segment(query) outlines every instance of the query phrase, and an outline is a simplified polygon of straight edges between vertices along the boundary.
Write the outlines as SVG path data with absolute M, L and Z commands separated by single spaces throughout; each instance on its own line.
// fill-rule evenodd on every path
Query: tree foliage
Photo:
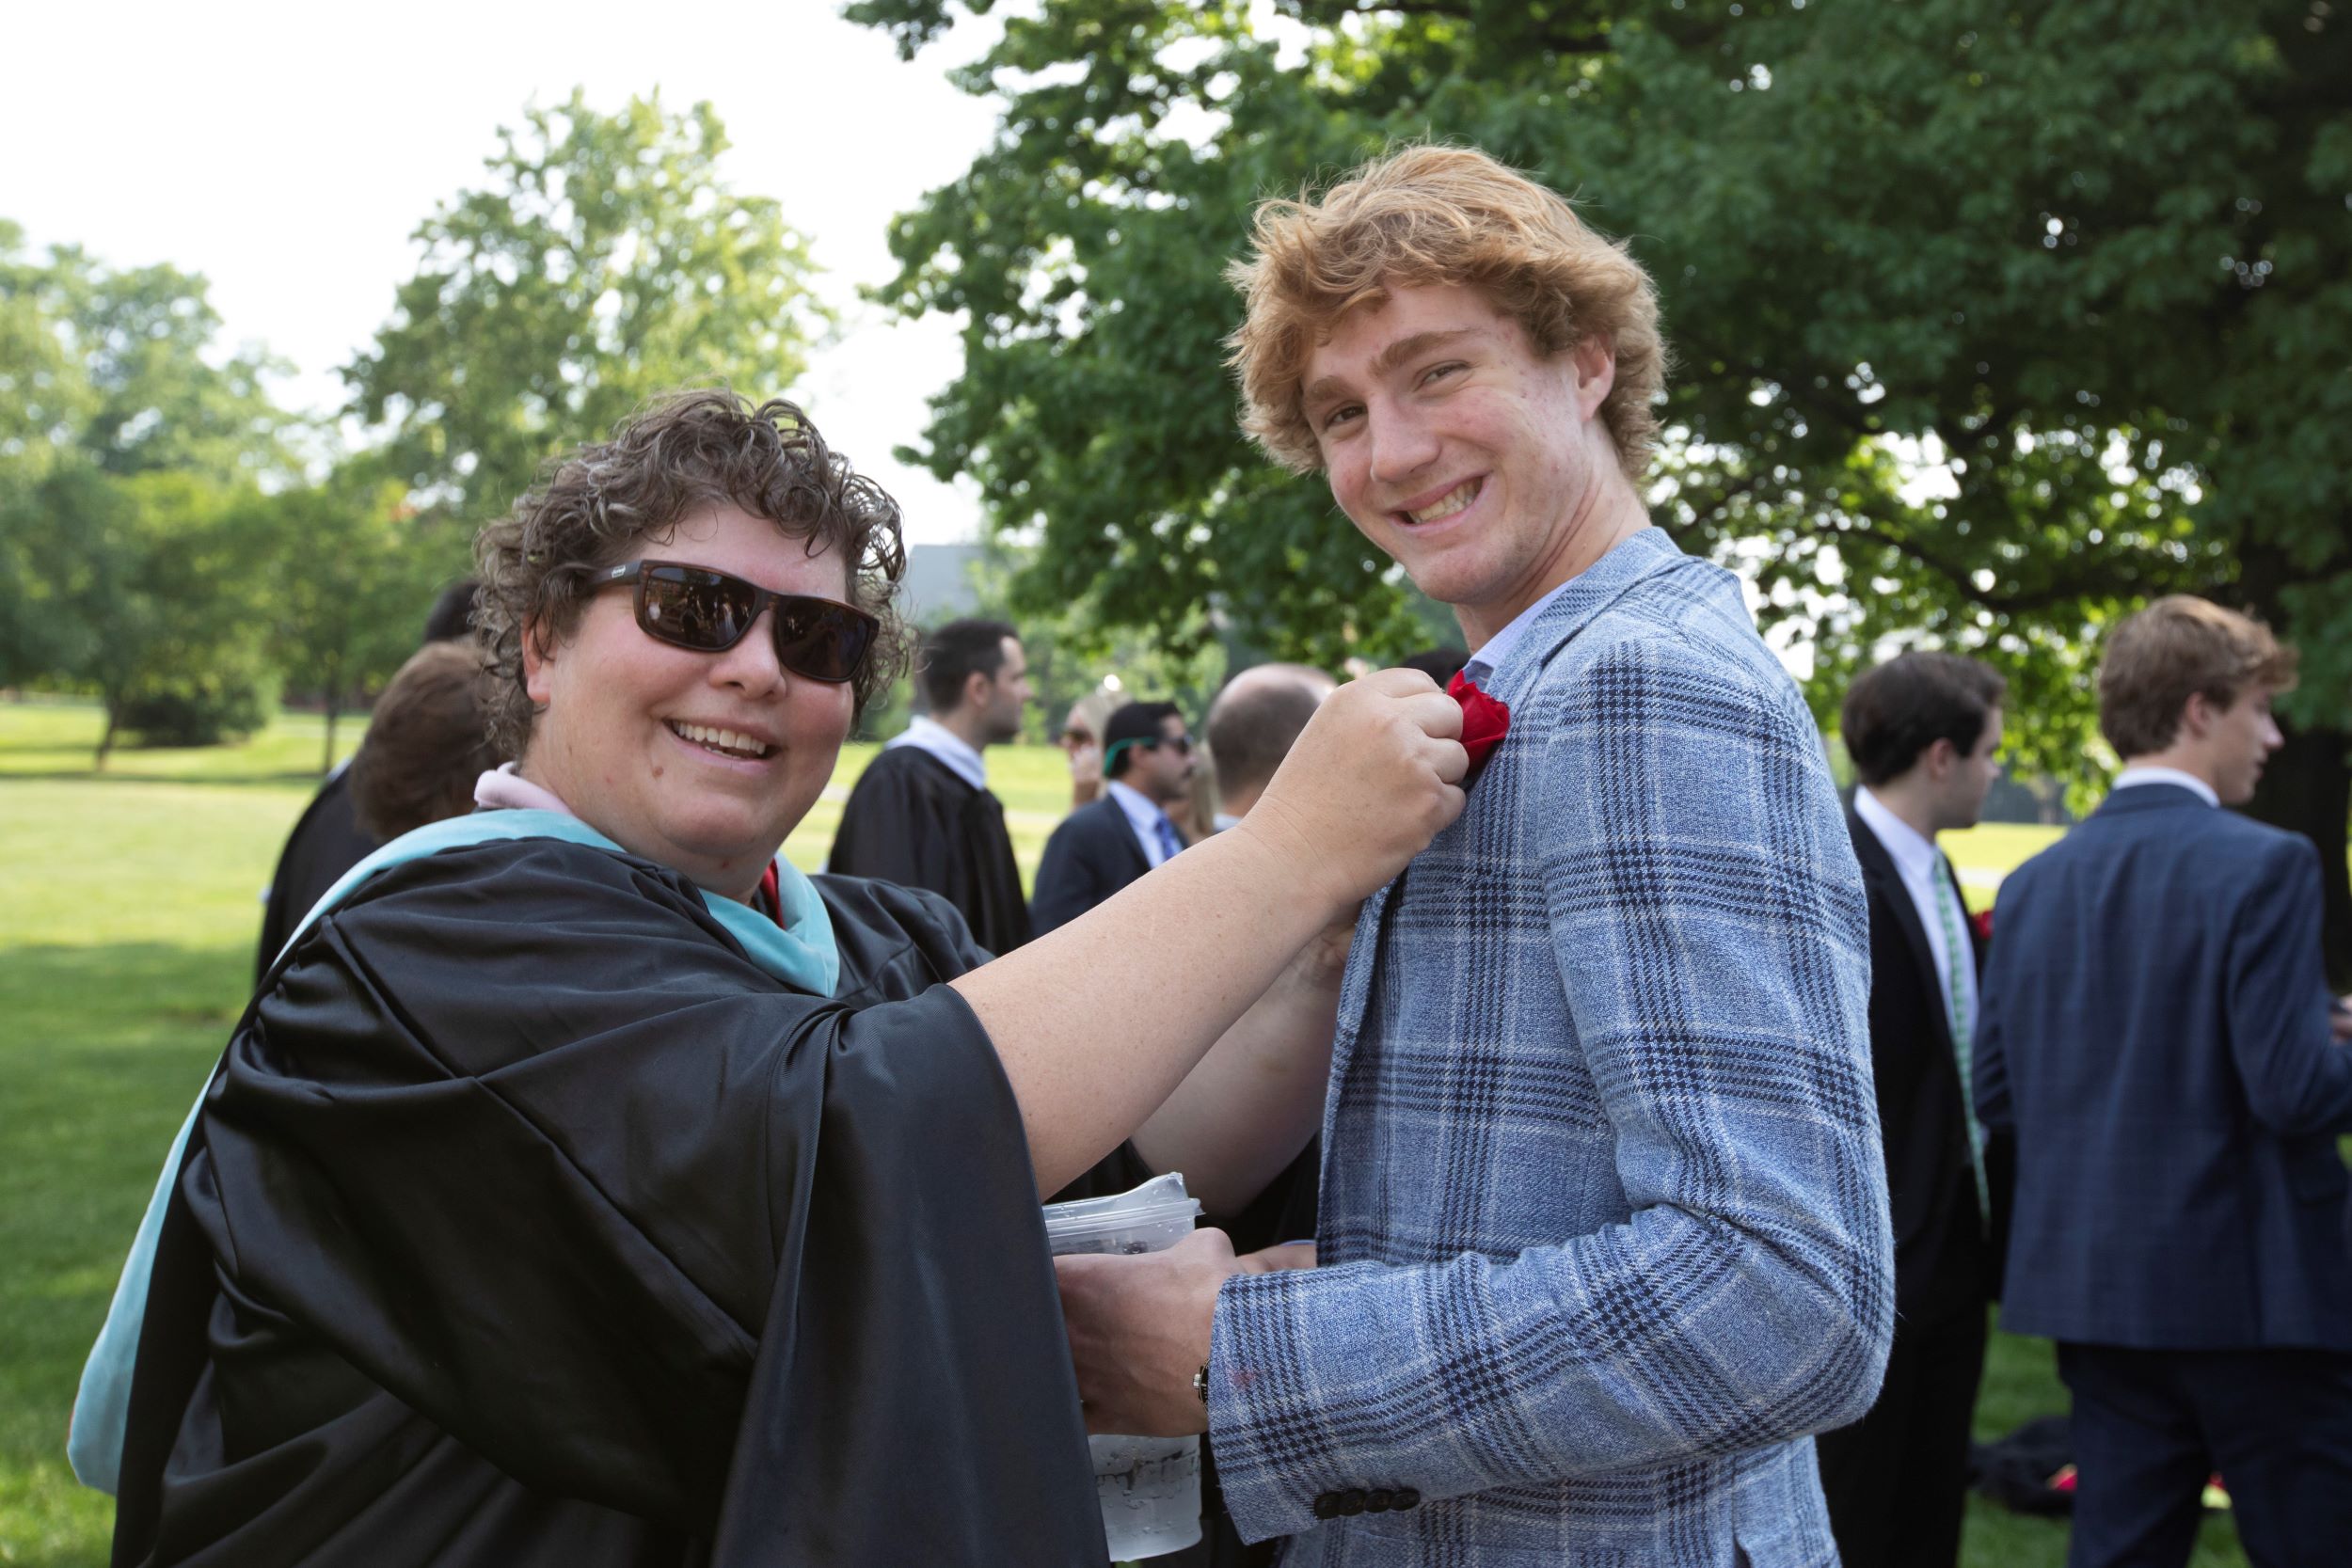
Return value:
M 808 285 L 813 267 L 804 240 L 786 226 L 773 200 L 732 193 L 717 173 L 727 137 L 708 103 L 673 116 L 653 97 L 601 115 L 577 90 L 562 107 L 528 109 L 519 130 L 502 130 L 484 185 L 443 203 L 415 233 L 424 256 L 374 344 L 345 369 L 356 413 L 386 432 L 386 461 L 425 500 L 473 523 L 511 503 L 549 453 L 602 436 L 652 393 L 688 384 L 727 381 L 755 395 L 779 391 L 803 372 L 806 348 L 827 318 Z
M 453 580 L 467 565 L 463 549 L 441 530 L 420 529 L 399 483 L 386 477 L 377 464 L 366 458 L 350 461 L 323 483 L 251 499 L 245 524 L 270 564 L 266 610 L 274 659 L 289 683 L 320 701 L 326 718 L 320 771 L 332 768 L 338 718 L 391 675 L 417 646 L 417 631 L 443 580 Z
M 2341 486 L 2341 436 L 2352 404 L 2352 24 L 2304 0 L 2151 0 L 2019 8 L 1979 0 L 1278 0 L 1279 24 L 1254 31 L 1246 4 L 1048 0 L 962 77 L 1008 102 L 999 139 L 895 229 L 897 307 L 962 314 L 966 372 L 936 403 L 923 457 L 981 477 L 998 526 L 1040 531 L 1046 546 L 1026 586 L 1044 604 L 1100 575 L 1109 614 L 1171 629 L 1212 589 L 1272 646 L 1327 659 L 1394 635 L 1397 588 L 1313 483 L 1274 476 L 1235 435 L 1220 345 L 1238 307 L 1218 277 L 1258 197 L 1294 194 L 1400 139 L 1451 138 L 1480 146 L 1576 198 L 1589 222 L 1626 240 L 1659 280 L 1678 364 L 1656 514 L 1686 544 L 1744 570 L 1772 636 L 1811 648 L 1813 698 L 1826 716 L 1852 669 L 1910 641 L 1983 653 L 2012 678 L 2012 749 L 2024 766 L 2085 781 L 2100 768 L 2087 676 L 2099 628 L 2152 594 L 2191 590 L 2253 607 L 2304 645 L 2306 676 L 2270 805 L 2344 859 L 2345 730 L 2352 727 L 2352 515 Z M 914 51 L 954 21 L 949 0 L 867 0 L 850 10 Z M 2352 952 L 2352 900 L 2332 887 L 2338 965 Z
M 260 615 L 264 592 L 254 562 L 255 540 L 237 511 L 262 480 L 284 480 L 293 470 L 281 439 L 288 423 L 262 384 L 273 364 L 256 350 L 216 356 L 212 341 L 220 326 L 201 278 L 165 265 L 114 271 L 72 245 L 27 257 L 16 226 L 0 223 L 0 683 L 56 679 L 97 690 L 108 709 L 101 763 L 122 729 L 146 725 L 183 739 L 252 726 L 274 688 Z

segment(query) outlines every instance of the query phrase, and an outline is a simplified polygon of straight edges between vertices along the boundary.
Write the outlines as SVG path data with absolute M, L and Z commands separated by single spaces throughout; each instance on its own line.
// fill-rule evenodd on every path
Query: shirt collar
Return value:
M 1108 793 L 1138 833 L 1147 836 L 1156 836 L 1158 822 L 1168 819 L 1166 813 L 1147 797 L 1119 780 L 1110 780 L 1108 784 Z
M 1931 877 L 1939 855 L 1935 846 L 1884 804 L 1865 785 L 1855 791 L 1855 812 L 1882 843 L 1903 874 L 1915 879 L 1925 880 Z
M 918 716 L 912 719 L 906 731 L 887 743 L 887 748 L 913 746 L 931 754 L 976 789 L 987 789 L 986 766 L 981 752 L 943 725 L 927 717 Z
M 2219 807 L 2217 792 L 2205 781 L 2181 769 L 2159 766 L 2137 766 L 2124 768 L 2111 786 L 2115 790 L 2147 784 L 2168 784 L 2188 789 L 2211 806 Z
M 1545 594 L 1529 606 L 1485 642 L 1467 660 L 1462 671 L 1463 679 L 1483 683 L 1491 676 L 1534 620 L 1578 579 L 1571 578 Z
M 539 810 L 575 817 L 576 814 L 554 793 L 522 777 L 516 763 L 508 762 L 479 775 L 474 790 L 476 807 L 486 810 Z

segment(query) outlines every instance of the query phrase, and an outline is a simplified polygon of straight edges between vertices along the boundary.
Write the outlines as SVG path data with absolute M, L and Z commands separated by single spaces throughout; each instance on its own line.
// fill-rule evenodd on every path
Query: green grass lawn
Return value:
M 246 994 L 264 885 L 283 836 L 312 790 L 325 733 L 317 719 L 289 715 L 242 747 L 119 752 L 103 776 L 88 769 L 99 719 L 86 705 L 0 704 L 0 1564 L 82 1568 L 105 1562 L 112 1502 L 74 1484 L 62 1454 L 66 1421 L 82 1357 L 103 1317 L 120 1260 L 172 1132 L 209 1070 Z M 1048 746 L 992 749 L 990 764 L 1026 874 L 1069 800 L 1062 754 Z M 1998 1337 L 1979 1411 L 1979 1435 L 1993 1436 L 2065 1404 L 2043 1343 Z M 2065 1527 L 1972 1503 L 1965 1559 L 1971 1568 L 2053 1568 L 2063 1560 Z M 1990 828 L 1947 838 L 1975 903 L 1990 898 L 2000 873 L 2053 835 L 2049 830 Z M 848 787 L 873 750 L 851 747 L 833 787 L 787 847 L 796 864 L 820 863 Z M 2226 1520 L 2211 1522 L 2198 1568 L 2244 1563 Z M 337 737 L 344 752 L 358 742 L 359 725 L 347 722 Z

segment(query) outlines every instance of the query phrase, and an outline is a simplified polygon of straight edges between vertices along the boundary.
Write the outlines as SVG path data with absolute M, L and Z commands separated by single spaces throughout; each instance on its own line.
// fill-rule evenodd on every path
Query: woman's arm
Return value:
M 1463 808 L 1459 706 L 1416 671 L 1388 670 L 1346 685 L 1323 705 L 1245 822 L 1176 857 L 1073 923 L 951 982 L 993 1038 L 1020 1104 L 1040 1191 L 1055 1191 L 1141 1126 L 1216 1042 L 1266 992 L 1303 945 L 1399 870 Z
M 1252 1201 L 1304 1147 L 1320 1124 L 1340 989 L 1354 927 L 1353 914 L 1311 939 L 1270 988 L 1218 1041 L 1132 1139 L 1136 1150 L 1154 1171 L 1184 1171 L 1189 1190 L 1211 1214 L 1234 1214 Z

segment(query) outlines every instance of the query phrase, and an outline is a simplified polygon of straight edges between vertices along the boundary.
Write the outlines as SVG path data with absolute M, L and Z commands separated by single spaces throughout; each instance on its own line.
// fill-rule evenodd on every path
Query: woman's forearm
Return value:
M 1328 961 L 1316 958 L 1327 942 L 1314 940 L 1225 1034 L 1132 1138 L 1138 1154 L 1153 1170 L 1184 1172 L 1188 1189 L 1211 1213 L 1232 1214 L 1250 1203 L 1305 1146 L 1319 1125 L 1327 1085 L 1345 944 L 1343 929 Z
M 1382 671 L 1343 687 L 1321 705 L 1245 822 L 1173 858 L 1075 921 L 952 982 L 992 1037 L 1021 1106 L 1040 1188 L 1051 1193 L 1134 1132 L 1272 984 L 1301 947 L 1396 872 L 1461 810 L 1467 756 L 1458 742 L 1461 709 L 1422 674 Z
M 1019 1101 L 1041 1192 L 1052 1192 L 1082 1172 L 1141 1125 L 1177 1088 L 1211 1046 L 1242 1020 L 1332 912 L 1292 881 L 1279 858 L 1238 831 L 1219 835 L 1164 864 L 1077 920 L 952 982 L 992 1036 Z M 1254 1037 L 1236 1043 L 1254 1060 L 1264 1053 Z

